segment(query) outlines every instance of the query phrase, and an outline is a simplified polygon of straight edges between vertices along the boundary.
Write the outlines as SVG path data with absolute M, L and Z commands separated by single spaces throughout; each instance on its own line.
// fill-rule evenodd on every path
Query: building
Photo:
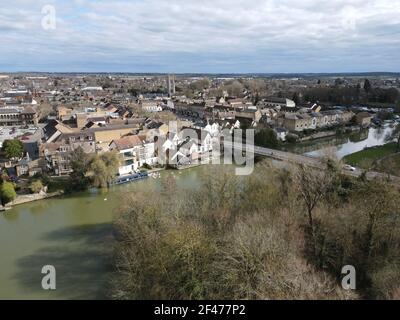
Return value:
M 13 126 L 30 125 L 28 124 L 34 125 L 38 125 L 38 116 L 36 111 L 33 107 L 27 106 L 29 107 L 6 107 L 0 108 L 0 126 Z
M 175 109 L 176 113 L 185 117 L 188 117 L 200 119 L 206 119 L 208 113 L 207 112 L 205 107 L 205 103 L 190 103 L 192 104 L 186 103 L 176 103 L 175 105 Z
M 161 101 L 151 100 L 142 100 L 141 102 L 140 100 L 140 105 L 141 109 L 145 112 L 159 112 L 163 111 L 162 103 Z
M 119 175 L 121 176 L 131 174 L 137 171 L 141 167 L 145 165 L 153 166 L 158 164 L 158 159 L 156 155 L 155 144 L 154 142 L 146 141 L 146 138 L 144 136 L 134 135 L 129 135 L 113 141 L 110 144 L 110 150 L 117 150 L 121 155 L 122 159 L 122 163 L 119 168 Z
M 42 159 L 39 159 L 33 160 L 29 158 L 29 155 L 28 155 L 22 159 L 16 164 L 15 168 L 15 172 L 18 177 L 20 176 L 27 175 L 31 177 L 32 177 L 43 172 L 43 168 Z
M 304 130 L 308 129 L 313 126 L 313 119 L 310 115 L 297 113 L 297 114 L 286 113 L 285 116 L 283 125 L 287 130 L 292 131 L 300 132 Z M 315 119 L 314 126 L 316 126 L 316 121 Z
M 236 117 L 234 118 L 241 120 L 246 120 L 252 122 L 258 123 L 261 119 L 262 115 L 260 111 L 256 108 L 247 108 L 245 109 L 236 111 Z
M 263 104 L 265 107 L 274 108 L 278 107 L 289 108 L 294 108 L 296 107 L 296 103 L 292 100 L 285 98 L 272 97 L 268 97 L 263 100 Z
M 212 119 L 215 120 L 234 120 L 236 117 L 236 111 L 229 108 L 225 106 L 219 105 L 221 106 L 216 106 L 213 108 L 212 109 Z
M 73 109 L 68 108 L 63 106 L 59 106 L 57 109 L 57 119 L 61 121 L 69 121 L 72 119 L 73 115 Z
M 320 112 L 315 112 L 293 113 L 285 113 L 283 124 L 284 128 L 290 131 L 295 132 L 301 132 L 305 130 L 313 130 L 320 129 L 328 127 L 333 127 L 339 125 L 345 125 L 349 123 L 352 119 L 354 115 L 351 111 L 331 110 Z
M 71 156 L 76 149 L 82 148 L 85 153 L 92 154 L 96 152 L 96 146 L 94 134 L 90 132 L 81 132 L 66 133 L 62 133 L 52 140 L 54 142 L 45 143 L 40 145 L 40 155 L 45 161 L 45 170 L 59 176 L 71 174 L 73 171 L 71 165 Z
M 366 112 L 361 112 L 356 115 L 356 120 L 357 124 L 358 124 L 363 127 L 367 127 L 371 125 L 372 117 L 372 115 Z
M 114 140 L 117 140 L 127 135 L 137 134 L 144 124 L 144 119 L 136 119 L 138 121 L 133 121 L 133 118 L 131 122 L 125 124 L 117 125 L 110 125 L 103 127 L 91 128 L 83 130 L 84 131 L 92 132 L 94 134 L 96 145 L 96 150 L 98 153 L 110 151 L 109 150 L 110 143 Z
M 176 92 L 175 79 L 175 75 L 168 75 L 167 82 L 167 89 L 169 97 L 172 97 Z
M 205 130 L 188 127 L 184 127 L 179 134 L 180 138 L 176 149 L 179 153 L 184 156 L 185 163 L 187 159 L 190 164 L 201 159 L 203 160 L 207 160 L 211 158 L 213 149 L 213 140 L 210 132 Z M 179 160 L 178 165 L 179 167 Z

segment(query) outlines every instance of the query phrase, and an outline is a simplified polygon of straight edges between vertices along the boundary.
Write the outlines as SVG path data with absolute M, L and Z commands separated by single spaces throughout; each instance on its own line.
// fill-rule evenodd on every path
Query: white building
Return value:
M 155 143 L 146 141 L 144 136 L 133 135 L 131 136 L 127 136 L 117 140 L 112 141 L 110 145 L 110 150 L 118 150 L 121 155 L 122 159 L 121 160 L 122 162 L 119 168 L 119 175 L 123 176 L 124 175 L 131 174 L 135 172 L 146 164 L 152 166 L 158 164 L 158 158 L 155 153 Z
M 140 104 L 142 110 L 146 112 L 159 112 L 163 111 L 162 105 L 161 105 L 160 101 L 149 100 L 147 101 L 141 101 Z
M 169 154 L 170 161 L 177 161 L 179 166 L 181 159 L 185 161 L 185 164 L 190 164 L 200 159 L 211 159 L 213 148 L 213 138 L 209 131 L 187 127 L 184 127 L 180 132 L 171 134 L 170 133 L 165 142 L 163 143 L 162 148 L 164 152 Z

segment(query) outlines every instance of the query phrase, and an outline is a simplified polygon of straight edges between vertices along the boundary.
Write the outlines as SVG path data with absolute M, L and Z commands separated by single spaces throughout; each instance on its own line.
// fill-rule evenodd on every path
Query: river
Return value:
M 17 206 L 10 210 L 0 214 L 0 299 L 103 299 L 107 297 L 109 277 L 112 270 L 111 259 L 111 246 L 113 235 L 112 223 L 115 215 L 115 210 L 127 192 L 135 192 L 139 190 L 149 190 L 149 196 L 157 196 L 154 192 L 160 185 L 160 179 L 150 178 L 133 183 L 114 187 L 107 192 L 103 192 L 95 190 L 64 197 L 49 199 Z M 173 175 L 176 179 L 178 185 L 187 188 L 198 186 L 199 176 L 208 167 L 200 167 L 178 172 L 174 171 L 166 171 L 161 173 L 161 180 L 168 175 Z M 44 265 L 53 265 L 56 269 L 56 291 L 46 291 L 42 289 L 41 284 L 42 275 L 41 270 Z
M 339 135 L 298 144 L 286 148 L 286 150 L 297 153 L 318 157 L 323 156 L 326 154 L 335 154 L 338 159 L 341 159 L 350 154 L 363 150 L 364 148 L 377 146 L 386 144 L 385 138 L 393 131 L 393 128 L 389 126 L 378 128 L 372 128 L 347 134 Z
M 106 192 L 92 191 L 16 206 L 11 210 L 0 214 L 0 299 L 100 299 L 107 298 L 109 278 L 112 271 L 111 258 L 113 231 L 112 225 L 116 209 L 126 193 L 148 188 L 150 197 L 158 195 L 153 191 L 160 187 L 160 179 L 149 179 L 113 188 Z M 313 155 L 322 155 L 325 149 L 335 146 L 337 156 L 340 158 L 348 154 L 361 150 L 365 147 L 383 144 L 385 136 L 390 132 L 391 128 L 377 129 L 372 128 L 361 132 L 302 144 L 291 149 L 291 151 Z M 161 180 L 170 174 L 177 178 L 177 184 L 188 189 L 199 185 L 199 177 L 208 167 L 204 166 L 179 172 L 167 171 L 161 173 Z M 53 291 L 46 291 L 41 288 L 41 270 L 44 265 L 53 265 L 56 269 L 57 288 Z

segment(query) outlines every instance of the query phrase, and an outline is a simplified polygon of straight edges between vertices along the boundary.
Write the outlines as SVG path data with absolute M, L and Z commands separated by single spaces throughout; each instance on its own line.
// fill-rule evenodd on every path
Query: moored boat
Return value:
M 132 182 L 148 178 L 149 176 L 147 172 L 141 172 L 133 174 L 124 176 L 120 176 L 111 184 L 114 185 L 118 185 Z

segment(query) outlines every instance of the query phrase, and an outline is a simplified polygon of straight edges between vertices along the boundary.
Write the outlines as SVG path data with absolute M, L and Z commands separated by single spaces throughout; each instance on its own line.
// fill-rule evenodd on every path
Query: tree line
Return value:
M 368 79 L 365 79 L 363 88 L 360 84 L 355 85 L 343 86 L 338 83 L 334 86 L 328 87 L 316 87 L 305 90 L 303 96 L 305 101 L 318 102 L 325 102 L 348 105 L 357 104 L 372 103 L 395 104 L 400 103 L 400 96 L 399 91 L 395 88 L 374 88 Z M 299 102 L 297 95 L 293 98 Z
M 200 187 L 195 190 L 182 190 L 173 179 L 166 179 L 156 197 L 152 197 L 149 192 L 138 192 L 133 195 L 124 195 L 125 200 L 119 209 L 119 217 L 116 223 L 115 266 L 111 296 L 116 299 L 393 299 L 400 297 L 400 221 L 399 217 L 400 207 L 399 190 L 385 181 L 367 181 L 364 176 L 358 179 L 352 179 L 341 175 L 339 165 L 329 159 L 324 170 L 316 170 L 306 167 L 292 167 L 282 170 L 275 169 L 267 162 L 258 163 L 254 174 L 246 178 L 233 176 L 232 168 L 220 167 L 208 170 L 202 177 Z M 340 286 L 342 266 L 353 265 L 357 272 L 357 291 L 347 291 Z

